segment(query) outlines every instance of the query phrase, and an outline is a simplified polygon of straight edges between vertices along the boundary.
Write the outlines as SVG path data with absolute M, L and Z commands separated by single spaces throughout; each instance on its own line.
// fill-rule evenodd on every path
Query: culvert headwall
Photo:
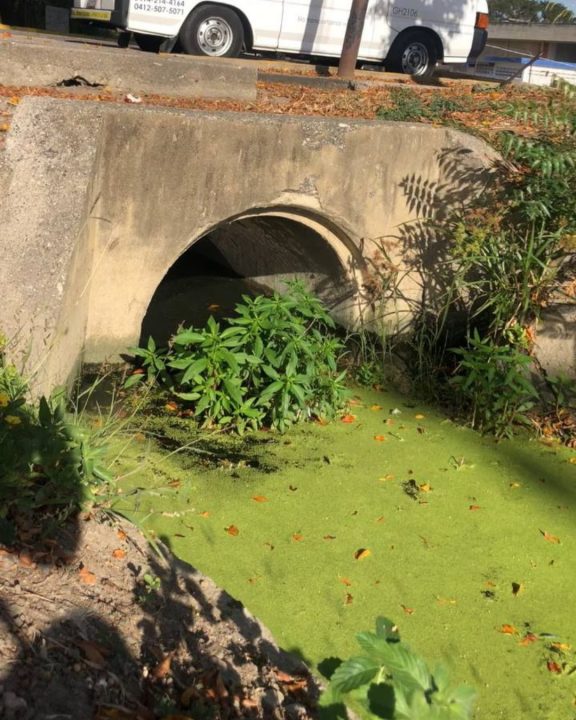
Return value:
M 384 240 L 393 258 L 407 269 L 404 292 L 407 299 L 417 296 L 426 280 L 411 259 L 420 253 L 414 234 L 406 230 L 413 221 L 461 202 L 482 188 L 495 153 L 475 138 L 452 130 L 419 125 L 310 118 L 156 110 L 42 99 L 26 99 L 16 111 L 0 170 L 1 284 L 3 297 L 0 324 L 39 375 L 36 383 L 41 390 L 66 381 L 81 361 L 113 360 L 139 340 L 143 319 L 160 283 L 177 261 L 199 240 L 218 232 L 229 262 L 272 286 L 284 277 L 308 272 L 322 283 L 328 276 L 327 295 L 340 288 L 342 297 L 332 299 L 343 321 L 354 322 L 369 267 Z M 433 265 L 436 251 L 428 246 L 425 261 Z M 269 274 L 266 255 L 275 256 L 274 271 Z M 221 237 L 235 223 L 235 233 Z

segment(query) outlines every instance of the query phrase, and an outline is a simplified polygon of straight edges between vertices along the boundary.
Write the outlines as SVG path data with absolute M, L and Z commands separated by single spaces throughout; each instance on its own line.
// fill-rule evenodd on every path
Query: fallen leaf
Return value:
M 243 699 L 242 699 L 240 705 L 241 703 L 242 708 L 249 710 L 254 710 L 258 708 L 259 708 L 259 703 L 257 701 L 250 698 L 245 698 Z
M 170 673 L 171 667 L 172 654 L 168 652 L 158 664 L 151 672 L 150 675 L 152 679 L 157 680 L 162 678 L 166 676 Z
M 324 418 L 317 418 L 315 421 L 316 424 L 320 426 L 327 426 L 329 423 L 328 419 Z
M 415 417 L 416 420 L 421 420 L 425 419 L 426 416 L 422 414 L 416 414 Z
M 456 599 L 450 598 L 436 597 L 436 602 L 437 600 L 438 605 L 442 606 L 449 605 L 456 605 L 457 603 Z
M 571 650 L 571 645 L 567 643 L 555 642 L 551 644 L 551 648 L 556 651 L 561 653 L 563 652 L 567 652 Z
M 174 479 L 170 481 L 169 481 L 167 485 L 169 487 L 174 488 L 178 488 L 181 486 L 182 482 L 182 481 L 178 479 Z
M 19 555 L 18 560 L 19 565 L 23 567 L 32 569 L 36 567 L 36 564 L 32 556 L 27 550 L 22 550 Z
M 371 555 L 371 551 L 369 549 L 365 548 L 359 548 L 354 554 L 354 558 L 357 560 L 361 560 L 366 558 L 370 556 Z
M 268 502 L 268 498 L 262 495 L 257 495 L 250 498 L 254 501 L 258 503 L 263 503 Z
M 269 548 L 270 551 L 273 551 L 275 547 L 272 543 L 268 542 L 266 542 L 265 541 L 264 546 Z
M 515 597 L 522 593 L 524 589 L 524 587 L 522 583 L 512 582 L 512 593 Z
M 496 583 L 490 580 L 488 580 L 484 583 L 486 587 L 490 588 L 494 588 L 498 585 Z
M 391 481 L 395 479 L 395 475 L 393 474 L 387 474 L 382 477 L 378 478 L 380 479 L 378 480 L 382 482 Z
M 352 582 L 347 578 L 345 577 L 339 578 L 339 580 L 342 584 L 343 584 L 348 587 L 352 586 Z
M 322 538 L 325 540 L 335 540 L 336 538 L 336 536 L 330 535 L 326 535 Z
M 370 407 L 371 412 L 372 411 L 379 411 L 383 409 L 382 406 L 378 405 L 379 404 L 375 404 Z
M 521 483 L 517 482 L 511 482 L 509 486 L 512 489 L 516 489 L 520 487 L 521 487 Z
M 571 464 L 575 464 L 576 466 L 576 456 L 574 456 L 570 458 L 569 461 Z
M 428 483 L 424 483 L 419 485 L 419 488 L 421 492 L 428 493 L 432 491 L 432 486 Z
M 503 624 L 499 630 L 500 633 L 511 635 L 516 635 L 518 634 L 518 630 L 513 625 L 507 624 Z
M 209 311 L 212 312 L 219 310 L 221 306 L 218 304 L 214 303 L 209 305 L 208 308 Z
M 348 414 L 341 417 L 341 422 L 349 424 L 355 422 L 356 418 L 356 416 L 349 414 Z
M 179 409 L 178 408 L 177 404 L 173 402 L 170 402 L 165 404 L 165 410 L 169 412 L 175 412 Z
M 351 605 L 353 601 L 353 597 L 350 593 L 346 593 L 345 598 L 344 605 Z
M 138 104 L 142 103 L 142 98 L 138 96 L 128 93 L 125 97 L 125 102 L 133 104 Z
M 84 584 L 91 585 L 95 585 L 97 581 L 96 575 L 83 566 L 79 571 L 80 580 Z
M 382 435 L 375 435 L 374 438 L 374 440 L 378 442 L 383 442 L 387 440 L 386 436 Z
M 406 615 L 411 615 L 414 613 L 414 609 L 408 607 L 403 604 L 401 604 L 401 607 Z
M 199 512 L 199 516 L 204 518 L 208 518 L 210 516 L 210 512 L 208 511 L 204 511 L 200 513 Z
M 393 419 L 389 418 L 385 420 L 384 424 L 389 427 L 393 426 L 395 425 L 395 421 Z
M 234 537 L 238 536 L 239 534 L 239 530 L 235 525 L 231 525 L 227 527 L 226 526 L 225 530 L 228 534 Z
M 106 663 L 102 646 L 92 642 L 81 640 L 77 643 L 85 655 L 86 659 L 98 667 L 101 668 L 105 667 Z
M 0 132 L 8 132 L 10 128 L 10 125 L 7 123 L 3 123 L 1 124 L 0 125 Z
M 533 633 L 527 633 L 522 639 L 519 643 L 520 646 L 527 646 L 537 641 L 538 640 L 538 636 Z
M 20 98 L 16 96 L 12 96 L 6 103 L 12 106 L 16 106 L 21 102 L 21 98 Z
M 117 537 L 121 540 L 125 540 L 127 539 L 127 535 L 126 532 L 121 529 L 117 529 Z
M 292 535 L 292 539 L 296 542 L 301 542 L 304 538 L 305 537 L 301 534 L 299 533 L 295 533 Z
M 363 407 L 363 402 L 358 398 L 353 398 L 348 401 L 348 404 L 352 406 L 356 406 Z
M 385 517 L 383 516 L 381 516 L 377 518 L 375 522 L 380 524 L 385 522 Z
M 540 530 L 541 533 L 546 541 L 553 544 L 560 544 L 560 539 L 556 536 L 551 534 L 546 531 Z
M 119 549 L 115 549 L 112 553 L 112 557 L 116 559 L 121 559 L 125 558 L 126 554 L 125 550 L 121 548 L 117 548 Z
M 289 490 L 293 492 L 297 491 L 298 489 L 299 488 L 293 485 L 289 485 Z
M 476 511 L 481 509 L 481 506 L 477 505 L 470 505 L 469 508 L 470 511 Z
M 552 673 L 560 674 L 562 673 L 562 669 L 560 665 L 554 661 L 548 659 L 547 664 L 547 668 L 549 672 L 554 672 Z

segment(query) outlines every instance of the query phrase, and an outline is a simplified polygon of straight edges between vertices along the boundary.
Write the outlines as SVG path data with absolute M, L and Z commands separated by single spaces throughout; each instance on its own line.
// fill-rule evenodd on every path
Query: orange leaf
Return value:
M 361 560 L 366 558 L 370 556 L 371 555 L 371 551 L 369 549 L 365 548 L 359 548 L 354 554 L 354 558 L 357 560 Z
M 379 516 L 381 517 L 377 518 L 375 522 L 380 524 L 385 522 L 385 517 L 383 516 Z
M 379 411 L 383 409 L 382 406 L 378 405 L 379 404 L 375 404 L 370 407 L 371 412 L 372 411 Z
M 511 635 L 516 635 L 518 634 L 518 630 L 512 625 L 508 624 L 503 624 L 499 630 L 500 633 Z
M 519 482 L 511 482 L 509 486 L 512 489 L 516 489 L 522 486 L 521 485 Z
M 167 654 L 151 672 L 151 677 L 155 680 L 161 679 L 170 673 L 171 668 L 171 664 L 172 654 Z
M 427 493 L 431 491 L 432 491 L 432 486 L 428 483 L 424 483 L 419 485 L 419 488 L 421 492 Z
M 374 438 L 374 440 L 379 442 L 383 442 L 387 440 L 386 436 L 382 435 L 375 435 Z
M 231 525 L 227 527 L 226 526 L 225 530 L 229 535 L 234 536 L 238 536 L 239 532 L 239 530 L 235 525 Z
M 551 648 L 560 653 L 570 651 L 571 649 L 571 645 L 567 643 L 555 642 L 551 644 Z
M 8 123 L 2 123 L 4 124 L 0 124 L 0 132 L 8 132 L 8 131 L 10 127 Z
M 200 513 L 199 512 L 200 517 L 207 518 L 210 516 L 210 512 L 208 511 L 204 511 Z
M 560 544 L 560 539 L 556 536 L 551 534 L 546 531 L 540 530 L 541 533 L 546 541 L 553 544 Z
M 262 495 L 257 495 L 250 498 L 254 501 L 259 503 L 263 503 L 268 502 L 268 498 Z
M 425 415 L 421 414 L 416 414 L 415 417 L 416 420 L 421 420 L 425 419 Z
M 349 414 L 348 414 L 341 417 L 341 422 L 349 424 L 355 422 L 356 418 L 356 416 Z
M 344 605 L 351 605 L 353 601 L 353 597 L 350 593 L 346 593 L 345 598 Z
M 119 549 L 115 549 L 112 553 L 112 556 L 116 559 L 123 559 L 126 555 L 126 551 L 121 548 L 117 548 Z
M 470 505 L 469 508 L 470 511 L 476 511 L 481 509 L 481 506 L 477 505 Z
M 378 479 L 382 482 L 391 481 L 395 479 L 395 478 L 394 474 L 387 474 L 382 477 L 381 477 Z
M 21 98 L 20 98 L 16 96 L 12 96 L 6 103 L 12 106 L 16 106 L 21 102 Z
M 403 604 L 401 604 L 401 607 L 406 615 L 411 615 L 414 613 L 414 609 L 408 607 Z
M 354 406 L 358 406 L 362 407 L 363 406 L 363 402 L 358 398 L 353 398 L 349 400 L 349 405 Z
M 352 583 L 348 578 L 344 577 L 343 577 L 338 580 L 341 582 L 341 583 L 348 587 L 352 586 Z
M 32 569 L 36 567 L 36 564 L 33 559 L 31 555 L 26 549 L 20 552 L 18 560 L 20 566 L 27 568 L 31 568 Z
M 208 306 L 208 310 L 211 312 L 213 312 L 219 310 L 221 306 L 218 304 L 211 304 Z
M 178 408 L 177 404 L 173 402 L 170 402 L 165 404 L 165 410 L 169 412 L 175 412 L 179 409 Z
M 95 585 L 97 581 L 96 575 L 83 566 L 79 571 L 80 579 L 83 584 L 91 585 Z
M 121 529 L 117 529 L 117 535 L 120 540 L 125 540 L 127 539 L 127 535 L 126 532 Z
M 305 537 L 301 534 L 299 533 L 295 533 L 292 535 L 292 539 L 296 542 L 301 542 L 304 538 Z
M 522 639 L 519 643 L 520 646 L 527 646 L 537 641 L 538 640 L 538 636 L 532 633 L 527 633 Z
M 560 665 L 554 661 L 550 660 L 548 661 L 547 662 L 547 667 L 548 671 L 558 674 L 562 674 L 562 669 Z

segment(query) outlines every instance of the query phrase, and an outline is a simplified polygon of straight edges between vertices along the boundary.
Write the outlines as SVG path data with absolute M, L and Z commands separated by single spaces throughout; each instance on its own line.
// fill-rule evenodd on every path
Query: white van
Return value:
M 142 49 L 158 50 L 165 38 L 177 39 L 181 48 L 187 53 L 206 56 L 233 57 L 244 51 L 266 51 L 309 56 L 340 57 L 352 0 L 185 0 L 75 0 L 71 18 L 102 21 L 133 33 Z M 438 61 L 446 63 L 465 63 L 479 55 L 486 43 L 488 22 L 487 0 L 370 0 L 359 55 L 361 61 L 383 63 L 390 69 L 418 76 L 430 75 Z

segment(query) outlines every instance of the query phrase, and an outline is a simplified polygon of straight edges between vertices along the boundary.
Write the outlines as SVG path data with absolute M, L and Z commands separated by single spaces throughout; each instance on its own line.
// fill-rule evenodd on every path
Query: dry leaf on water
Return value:
M 403 604 L 401 604 L 401 607 L 406 615 L 411 615 L 414 613 L 414 609 L 406 606 Z
M 432 491 L 432 486 L 428 483 L 423 483 L 419 485 L 419 487 L 420 491 L 424 493 L 428 493 Z
M 470 505 L 469 508 L 470 511 L 476 511 L 481 509 L 481 506 L 477 505 Z
M 552 673 L 560 674 L 562 673 L 562 669 L 560 665 L 554 661 L 550 660 L 548 661 L 547 662 L 547 668 L 549 672 L 554 672 Z
M 263 503 L 268 502 L 268 498 L 265 496 L 261 495 L 257 495 L 250 498 L 254 501 L 258 503 Z
M 527 646 L 535 642 L 539 639 L 538 636 L 533 633 L 527 633 L 522 639 L 519 643 L 520 646 Z
M 375 435 L 374 438 L 375 441 L 379 442 L 383 442 L 387 440 L 386 436 L 382 435 Z
M 199 516 L 204 518 L 208 518 L 210 516 L 210 512 L 208 511 L 204 511 L 200 513 L 199 512 Z
M 346 577 L 342 577 L 338 579 L 341 583 L 348 587 L 352 586 L 352 582 L 347 578 Z
M 296 542 L 301 542 L 304 538 L 302 534 L 298 533 L 294 533 L 292 536 L 292 539 Z
M 540 532 L 543 536 L 545 540 L 546 541 L 553 544 L 560 544 L 560 539 L 556 536 L 551 534 L 546 531 L 540 530 Z
M 425 419 L 425 415 L 421 414 L 416 414 L 415 417 L 416 420 L 421 420 Z
M 336 538 L 336 536 L 330 535 L 326 535 L 322 538 L 327 541 L 335 540 Z
M 225 531 L 231 536 L 235 537 L 239 535 L 239 529 L 233 524 L 225 528 Z
M 370 556 L 372 554 L 371 553 L 370 549 L 364 548 L 359 548 L 354 554 L 354 558 L 357 560 L 361 560 L 366 558 Z
M 344 603 L 344 605 L 351 605 L 353 601 L 353 597 L 350 593 L 346 593 Z
M 497 630 L 501 633 L 511 635 L 515 635 L 519 634 L 517 629 L 513 625 L 507 624 L 503 624 L 499 630 Z
M 356 418 L 356 416 L 349 414 L 348 414 L 341 417 L 341 422 L 349 424 L 354 422 Z
M 382 406 L 375 404 L 370 407 L 371 412 L 372 411 L 379 411 L 383 409 Z

